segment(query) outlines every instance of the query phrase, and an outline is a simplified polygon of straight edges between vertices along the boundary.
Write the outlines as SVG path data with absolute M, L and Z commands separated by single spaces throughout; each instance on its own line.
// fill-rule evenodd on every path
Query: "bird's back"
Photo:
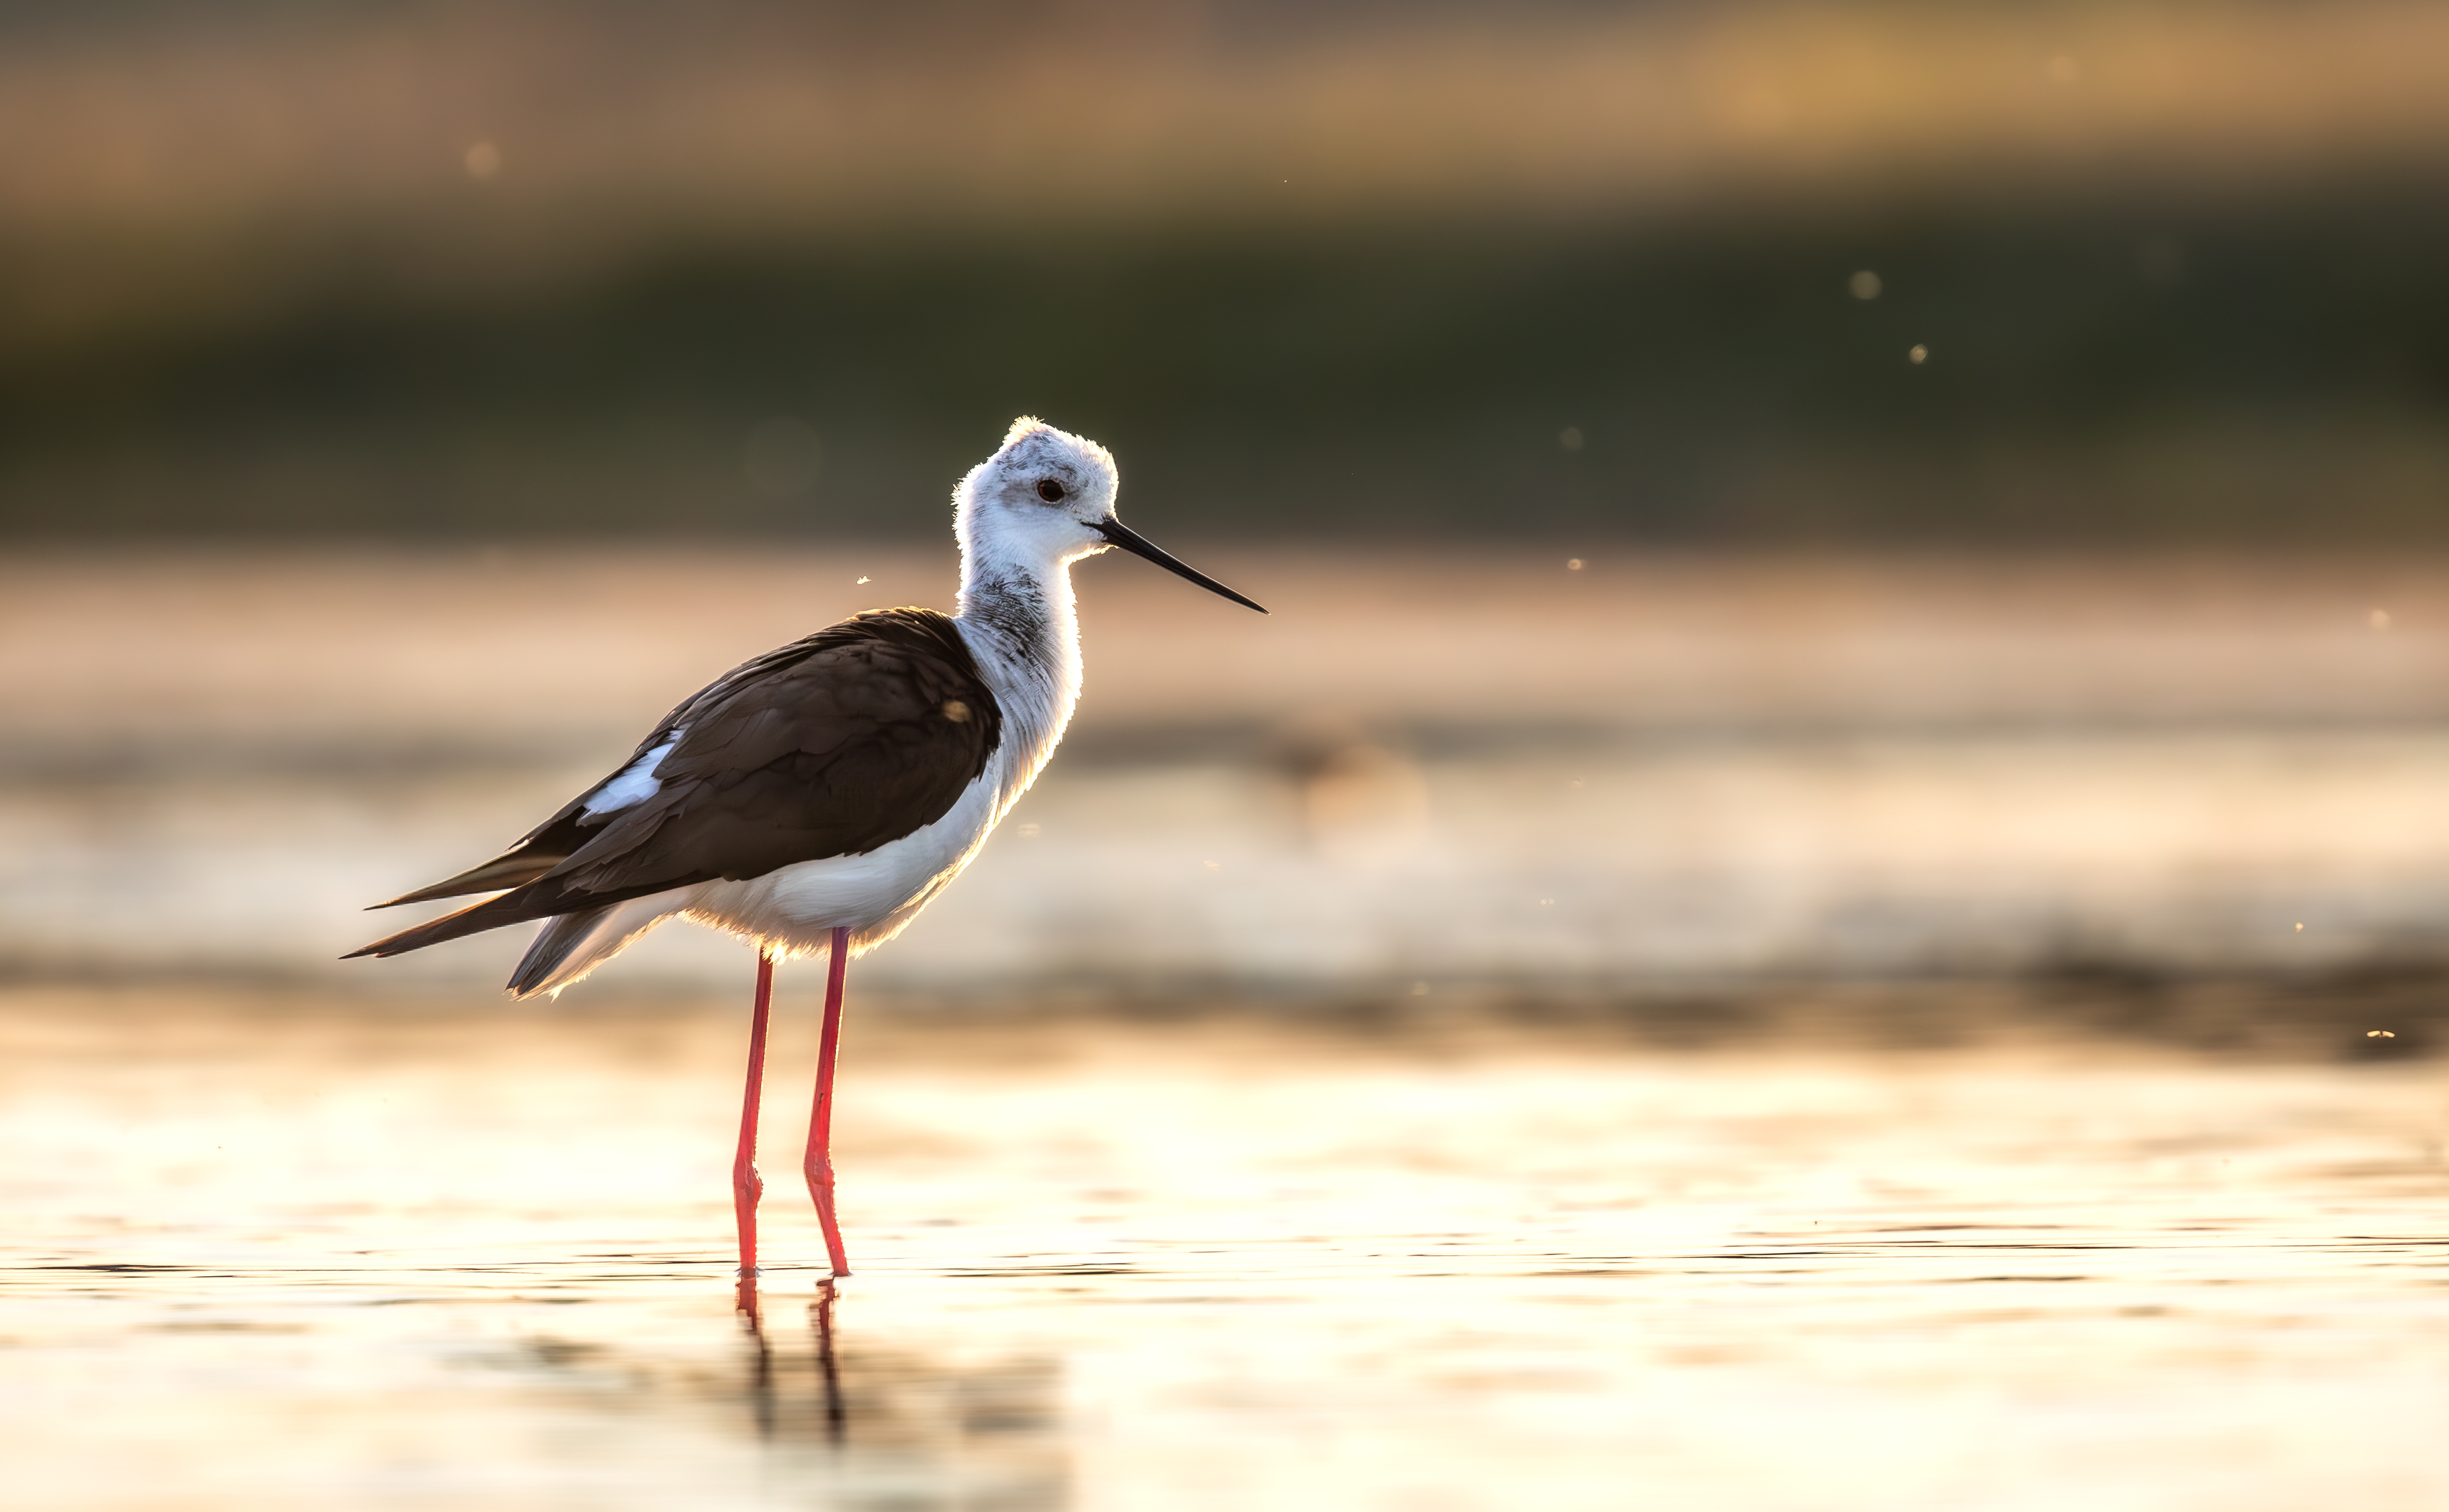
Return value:
M 370 945 L 355 954 L 387 956 L 502 925 L 594 909 L 708 881 L 754 879 L 796 863 L 873 852 L 939 820 L 990 767 L 1004 737 L 1003 710 L 954 621 L 931 610 L 900 609 L 860 614 L 741 665 L 678 706 L 640 744 L 630 762 L 577 797 L 500 857 L 394 902 L 407 902 L 508 887 L 503 895 Z

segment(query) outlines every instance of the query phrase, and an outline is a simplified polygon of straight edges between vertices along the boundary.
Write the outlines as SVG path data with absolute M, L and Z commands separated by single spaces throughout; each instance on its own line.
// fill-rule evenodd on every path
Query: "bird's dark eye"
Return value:
M 1040 498 L 1050 504 L 1061 502 L 1066 496 L 1066 491 L 1061 482 L 1049 478 L 1037 482 L 1036 492 Z

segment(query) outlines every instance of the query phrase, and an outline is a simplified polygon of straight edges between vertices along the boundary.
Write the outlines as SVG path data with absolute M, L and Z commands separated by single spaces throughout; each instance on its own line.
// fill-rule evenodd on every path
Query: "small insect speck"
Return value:
M 2301 933 L 2304 927 L 2304 923 L 2300 921 L 2294 924 L 2294 930 Z
M 855 580 L 857 585 L 863 585 L 868 583 L 872 580 L 869 576 L 863 575 Z
M 2395 1032 L 2380 1029 L 2367 1031 L 2366 1037 L 2371 1038 L 2395 1038 Z
M 1576 572 L 1584 570 L 1585 564 L 1584 558 L 1570 558 L 1566 565 L 1568 571 Z
M 1916 365 L 1925 364 L 1929 354 L 1926 345 L 1918 343 L 1909 349 L 1907 356 L 1910 362 Z
M 1540 907 L 1553 906 L 1554 900 L 1551 898 L 1543 898 L 1537 901 Z

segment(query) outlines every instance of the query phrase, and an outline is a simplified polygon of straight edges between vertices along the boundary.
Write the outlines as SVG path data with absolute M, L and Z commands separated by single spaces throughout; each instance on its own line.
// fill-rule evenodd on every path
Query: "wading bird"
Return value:
M 1111 547 L 1130 552 L 1254 611 L 1262 606 L 1158 550 L 1115 518 L 1118 477 L 1111 455 L 1095 443 L 1024 417 L 993 456 L 965 475 L 954 496 L 962 577 L 955 614 L 907 608 L 861 613 L 740 666 L 679 706 L 646 736 L 629 761 L 495 859 L 376 907 L 489 892 L 496 896 L 351 953 L 384 958 L 511 923 L 547 921 L 507 984 L 519 998 L 569 986 L 674 915 L 746 939 L 759 949 L 747 1076 L 733 1184 L 744 1290 L 757 1264 L 755 1144 L 774 960 L 824 953 L 829 965 L 814 1113 L 803 1166 L 835 1274 L 849 1273 L 836 1215 L 828 1137 L 846 960 L 893 938 L 959 873 L 1049 760 L 1073 711 L 1082 677 L 1070 565 Z

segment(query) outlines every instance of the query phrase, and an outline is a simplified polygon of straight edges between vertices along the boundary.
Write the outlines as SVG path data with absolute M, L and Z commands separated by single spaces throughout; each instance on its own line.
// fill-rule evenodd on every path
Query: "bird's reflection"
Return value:
M 776 1416 L 774 1391 L 772 1348 L 763 1329 L 758 1284 L 753 1270 L 743 1269 L 740 1281 L 736 1307 L 753 1348 L 753 1364 L 748 1394 L 759 1438 L 770 1440 L 774 1434 Z
M 981 1356 L 938 1339 L 935 1348 L 844 1341 L 839 1326 L 840 1293 L 832 1278 L 820 1279 L 806 1309 L 809 1353 L 801 1354 L 795 1329 L 769 1330 L 757 1278 L 742 1277 L 735 1300 L 749 1352 L 739 1374 L 722 1382 L 725 1396 L 746 1398 L 755 1437 L 777 1452 L 776 1466 L 827 1478 L 837 1487 L 871 1475 L 904 1490 L 914 1473 L 938 1481 L 950 1504 L 990 1504 L 1014 1512 L 1051 1511 L 1070 1504 L 1069 1464 L 1063 1434 L 1061 1366 L 1052 1358 L 1028 1353 Z
M 844 1442 L 847 1421 L 835 1348 L 834 1324 L 839 1290 L 832 1277 L 820 1278 L 816 1295 L 808 1309 L 826 1442 L 838 1445 Z M 736 1307 L 754 1351 L 748 1393 L 759 1438 L 771 1440 L 776 1434 L 778 1413 L 773 1346 L 765 1331 L 758 1278 L 748 1271 L 740 1278 Z
M 821 1382 L 828 1442 L 839 1444 L 846 1429 L 846 1412 L 841 1394 L 834 1344 L 834 1312 L 837 1297 L 835 1281 L 829 1276 L 818 1282 L 818 1293 L 809 1309 L 817 1348 L 817 1362 Z

